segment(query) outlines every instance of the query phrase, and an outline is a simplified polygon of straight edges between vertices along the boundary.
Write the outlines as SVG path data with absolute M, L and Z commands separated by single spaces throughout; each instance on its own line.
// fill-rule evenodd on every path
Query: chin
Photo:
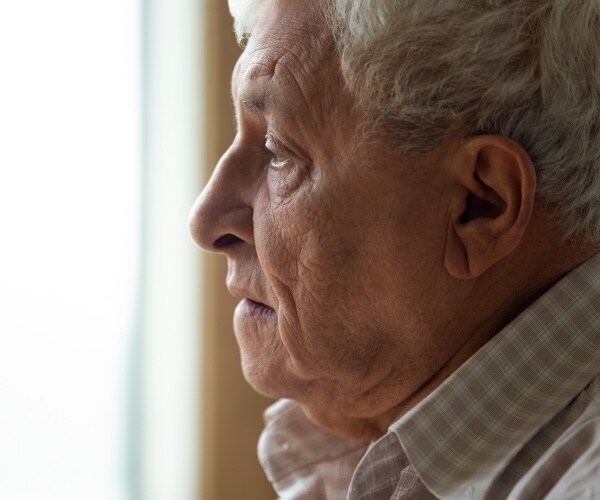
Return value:
M 255 391 L 264 396 L 275 399 L 300 399 L 311 383 L 292 374 L 287 366 L 285 362 L 277 362 L 274 358 L 268 359 L 266 355 L 256 358 L 251 357 L 242 353 L 242 369 L 244 377 L 248 383 Z

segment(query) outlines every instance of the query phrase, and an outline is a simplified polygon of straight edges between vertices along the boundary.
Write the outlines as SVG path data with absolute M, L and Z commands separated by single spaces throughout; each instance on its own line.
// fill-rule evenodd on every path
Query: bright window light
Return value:
M 133 329 L 139 259 L 140 153 L 140 3 L 136 0 L 21 0 L 0 3 L 0 472 L 0 498 L 14 500 L 125 500 L 128 496 L 127 406 L 133 343 Z

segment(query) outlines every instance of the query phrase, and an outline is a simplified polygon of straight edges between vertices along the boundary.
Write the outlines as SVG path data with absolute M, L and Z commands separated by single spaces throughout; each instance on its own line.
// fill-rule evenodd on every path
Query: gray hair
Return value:
M 407 153 L 429 151 L 453 134 L 498 134 L 515 140 L 528 152 L 535 166 L 538 179 L 538 194 L 567 235 L 595 244 L 600 243 L 600 0 L 329 0 L 328 22 L 337 40 L 343 77 L 359 108 L 373 126 L 392 133 L 398 146 Z M 262 0 L 229 0 L 240 8 L 234 12 L 238 37 L 242 38 L 251 32 Z

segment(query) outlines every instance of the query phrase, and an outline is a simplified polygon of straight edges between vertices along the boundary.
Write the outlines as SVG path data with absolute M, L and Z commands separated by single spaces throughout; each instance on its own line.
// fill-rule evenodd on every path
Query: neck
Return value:
M 468 359 L 564 276 L 581 264 L 600 251 L 599 246 L 580 246 L 561 242 L 553 246 L 545 237 L 543 244 L 528 247 L 528 252 L 520 252 L 512 258 L 498 264 L 473 288 L 465 303 L 465 307 L 456 313 L 449 327 L 472 332 L 466 341 L 446 363 L 414 393 L 386 412 L 373 420 L 378 435 L 383 435 L 390 425 L 428 396 Z M 479 313 L 473 318 L 474 308 Z M 549 241 L 561 241 L 558 237 Z M 473 316 L 470 322 L 465 319 Z
M 446 318 L 431 318 L 438 321 L 438 327 L 432 326 L 440 339 L 461 339 L 456 348 L 423 383 L 407 395 L 404 380 L 393 368 L 367 392 L 360 395 L 349 405 L 334 411 L 332 404 L 336 390 L 330 394 L 326 392 L 317 400 L 299 400 L 307 416 L 316 424 L 335 434 L 345 437 L 375 439 L 386 433 L 390 425 L 417 405 L 437 388 L 475 353 L 566 274 L 599 251 L 600 247 L 586 246 L 566 243 L 556 234 L 549 232 L 549 225 L 533 224 L 539 230 L 527 234 L 520 248 L 510 256 L 499 262 L 478 279 L 456 284 L 458 292 L 450 297 L 455 306 Z M 389 359 L 398 359 L 397 354 Z M 377 408 L 375 415 L 370 411 Z M 347 413 L 352 408 L 357 411 Z

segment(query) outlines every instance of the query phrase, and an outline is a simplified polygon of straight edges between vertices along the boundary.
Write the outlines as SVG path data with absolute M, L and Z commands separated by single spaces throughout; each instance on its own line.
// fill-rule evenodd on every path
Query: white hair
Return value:
M 250 35 L 259 18 L 261 11 L 265 4 L 265 0 L 228 0 L 229 8 L 231 14 L 234 19 L 234 27 L 237 39 L 241 43 L 246 37 Z
M 347 87 L 373 128 L 393 134 L 394 142 L 406 152 L 427 152 L 453 134 L 498 134 L 515 140 L 528 152 L 537 171 L 538 193 L 566 234 L 596 245 L 600 242 L 600 0 L 327 0 L 330 12 L 326 19 L 336 38 L 342 71 Z M 242 38 L 250 34 L 264 0 L 229 0 L 236 20 L 236 33 Z

